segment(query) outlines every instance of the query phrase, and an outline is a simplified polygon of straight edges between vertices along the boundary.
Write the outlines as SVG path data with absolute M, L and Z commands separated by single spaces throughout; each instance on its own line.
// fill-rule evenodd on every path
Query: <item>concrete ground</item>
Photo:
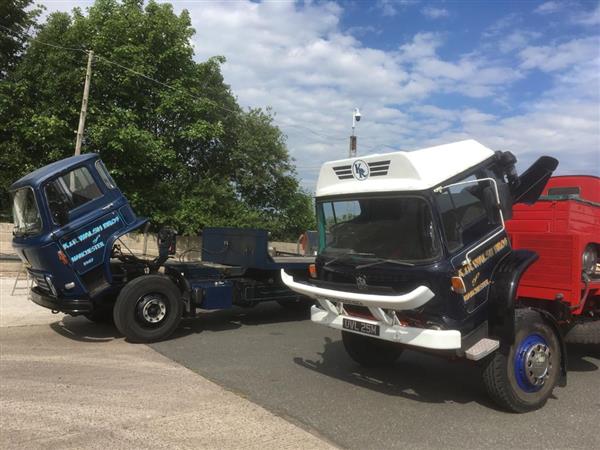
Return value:
M 567 387 L 556 389 L 543 409 L 525 414 L 513 414 L 499 410 L 486 393 L 482 380 L 481 368 L 475 363 L 462 360 L 452 361 L 407 350 L 393 367 L 366 369 L 354 363 L 345 352 L 338 331 L 311 323 L 307 314 L 291 313 L 274 304 L 264 304 L 251 309 L 232 309 L 204 315 L 198 319 L 185 321 L 172 338 L 151 346 L 163 354 L 215 382 L 242 395 L 279 415 L 290 418 L 345 448 L 364 450 L 429 448 L 494 449 L 600 449 L 600 348 L 589 346 L 569 346 L 569 370 Z
M 84 319 L 52 314 L 28 301 L 24 290 L 11 297 L 14 278 L 0 277 L 0 448 L 14 449 L 91 448 L 105 449 L 110 448 L 254 448 L 259 449 L 334 448 L 331 444 L 240 396 L 225 389 L 163 356 L 146 346 L 125 343 L 112 326 L 95 325 Z

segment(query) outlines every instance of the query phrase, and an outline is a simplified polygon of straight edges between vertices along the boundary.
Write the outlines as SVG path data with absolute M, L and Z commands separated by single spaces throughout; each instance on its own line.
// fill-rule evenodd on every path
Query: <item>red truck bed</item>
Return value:
M 596 244 L 600 250 L 600 178 L 588 176 L 551 177 L 539 201 L 530 206 L 521 204 L 515 205 L 513 218 L 507 222 L 507 228 L 514 248 L 526 248 L 537 252 L 541 258 L 524 274 L 519 286 L 518 297 L 553 300 L 560 294 L 573 307 L 579 305 L 585 285 L 582 279 L 582 255 L 589 243 Z M 600 273 L 597 268 L 598 277 L 594 276 L 591 281 L 589 297 L 600 295 Z M 578 308 L 572 312 L 578 315 L 582 308 Z

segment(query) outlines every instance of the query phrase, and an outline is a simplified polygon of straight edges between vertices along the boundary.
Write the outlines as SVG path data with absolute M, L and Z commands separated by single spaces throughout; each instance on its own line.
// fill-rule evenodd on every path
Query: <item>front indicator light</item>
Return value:
M 316 265 L 314 264 L 310 264 L 309 267 L 309 274 L 311 278 L 317 278 L 317 274 Z
M 69 260 L 66 254 L 61 250 L 60 249 L 57 253 L 57 256 L 59 260 L 62 264 L 67 265 L 69 264 Z
M 456 276 L 451 278 L 451 285 L 452 291 L 453 291 L 459 294 L 465 294 L 466 292 L 466 287 L 464 281 L 461 277 Z
M 75 283 L 73 282 L 68 282 L 70 283 L 66 283 L 64 287 L 65 287 L 66 290 L 70 290 L 74 288 L 75 287 Z

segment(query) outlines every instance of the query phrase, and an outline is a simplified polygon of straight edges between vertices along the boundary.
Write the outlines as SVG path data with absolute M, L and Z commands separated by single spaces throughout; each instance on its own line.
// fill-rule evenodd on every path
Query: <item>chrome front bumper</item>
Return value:
M 370 337 L 423 348 L 445 350 L 461 349 L 461 333 L 457 330 L 442 330 L 411 327 L 402 325 L 395 315 L 395 311 L 415 309 L 427 303 L 435 295 L 427 286 L 420 286 L 406 294 L 393 296 L 366 294 L 325 289 L 297 282 L 282 269 L 281 277 L 284 284 L 294 291 L 317 300 L 320 306 L 312 306 L 311 311 L 311 320 L 316 323 L 324 325 L 337 329 L 363 334 L 343 327 L 344 318 L 355 321 L 379 326 L 379 336 Z M 344 309 L 344 304 L 362 306 L 367 308 L 376 320 L 371 320 L 348 315 Z
M 382 308 L 394 310 L 408 310 L 415 309 L 427 303 L 430 299 L 434 297 L 434 293 L 426 286 L 420 286 L 407 294 L 397 295 L 379 295 L 339 291 L 317 287 L 304 283 L 297 282 L 283 270 L 281 270 L 281 277 L 284 284 L 294 291 L 317 300 L 325 299 L 330 301 L 341 302 L 352 305 L 377 308 Z
M 440 330 L 426 329 L 396 325 L 387 325 L 380 321 L 375 321 L 342 314 L 336 314 L 326 311 L 314 305 L 311 309 L 311 320 L 316 323 L 341 330 L 362 334 L 349 330 L 343 328 L 343 320 L 346 318 L 354 321 L 367 323 L 380 326 L 379 336 L 369 336 L 374 338 L 423 348 L 443 350 L 452 350 L 461 348 L 461 333 L 456 330 Z

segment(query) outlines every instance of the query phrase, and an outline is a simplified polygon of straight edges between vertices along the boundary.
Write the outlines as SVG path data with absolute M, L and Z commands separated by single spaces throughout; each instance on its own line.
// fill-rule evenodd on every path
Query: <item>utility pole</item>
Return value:
M 358 108 L 355 108 L 352 119 L 352 135 L 350 136 L 349 157 L 350 158 L 356 157 L 357 153 L 357 139 L 355 135 L 355 131 L 356 123 L 361 120 L 361 115 Z
M 90 50 L 88 53 L 88 58 L 86 75 L 85 80 L 83 96 L 80 115 L 79 123 L 77 133 L 76 143 L 75 150 L 75 155 L 79 155 L 81 152 L 81 147 L 84 131 L 89 91 L 90 84 L 91 78 L 91 74 L 93 55 L 93 51 Z

